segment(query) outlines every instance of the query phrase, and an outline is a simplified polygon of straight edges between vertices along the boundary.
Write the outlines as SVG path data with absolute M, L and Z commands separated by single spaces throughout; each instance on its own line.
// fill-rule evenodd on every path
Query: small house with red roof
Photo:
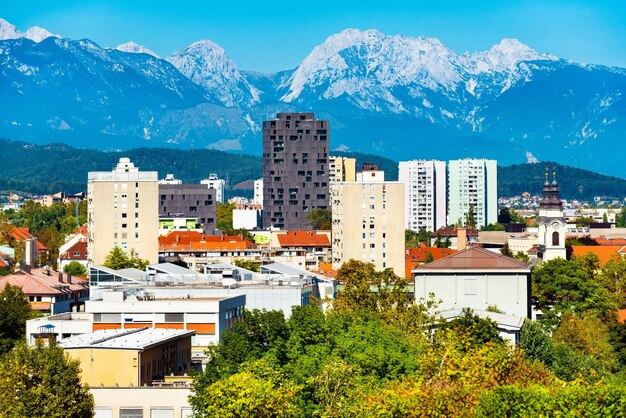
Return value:
M 326 262 L 331 259 L 332 247 L 330 239 L 330 231 L 302 230 L 294 230 L 290 231 L 272 231 L 270 242 L 272 249 L 279 254 L 276 255 L 296 254 L 305 258 L 305 267 L 308 269 L 317 269 L 320 262 Z
M 411 271 L 417 267 L 456 253 L 458 251 L 450 248 L 428 247 L 424 244 L 420 242 L 420 246 L 416 248 L 409 248 L 405 250 L 405 277 L 408 278 L 412 277 Z

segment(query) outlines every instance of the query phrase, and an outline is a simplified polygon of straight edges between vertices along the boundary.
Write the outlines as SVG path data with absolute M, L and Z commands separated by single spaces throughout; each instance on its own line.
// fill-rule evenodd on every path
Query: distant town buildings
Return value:
M 471 207 L 473 207 L 474 217 L 476 225 L 469 225 L 477 228 L 498 222 L 497 221 L 498 210 L 497 205 L 497 161 L 482 159 L 464 159 L 449 161 L 448 178 L 448 224 L 454 224 L 460 221 L 463 226 Z
M 128 158 L 120 158 L 119 163 L 111 172 L 88 172 L 88 252 L 91 264 L 102 264 L 112 248 L 118 247 L 128 253 L 133 252 L 136 257 L 156 262 L 158 253 L 158 222 L 159 212 L 158 197 L 158 172 L 140 172 Z
M 213 189 L 216 191 L 215 198 L 218 203 L 224 203 L 226 181 L 218 177 L 216 173 L 210 173 L 208 178 L 201 180 L 201 184 L 207 185 L 209 189 Z
M 337 269 L 344 263 L 352 259 L 373 263 L 379 271 L 390 267 L 399 275 L 403 275 L 405 270 L 404 257 L 404 183 L 384 181 L 384 174 L 374 166 L 367 166 L 357 176 L 358 182 L 339 182 L 331 184 L 331 200 L 333 216 L 332 227 L 333 250 L 332 255 L 333 268 Z
M 338 182 L 347 182 L 356 181 L 356 158 L 340 157 L 332 157 L 332 155 L 329 159 L 329 183 Z
M 446 165 L 445 161 L 427 160 L 413 160 L 399 163 L 399 172 L 398 181 L 404 183 L 405 187 L 405 225 L 407 229 L 417 232 L 422 229 L 429 231 L 434 231 L 446 225 L 447 208 L 446 177 Z
M 263 226 L 267 228 L 272 227 L 290 230 L 297 229 L 312 229 L 306 218 L 307 213 L 316 208 L 328 208 L 329 204 L 328 186 L 329 182 L 328 165 L 328 154 L 330 150 L 328 121 L 315 119 L 314 113 L 278 113 L 277 119 L 263 122 Z

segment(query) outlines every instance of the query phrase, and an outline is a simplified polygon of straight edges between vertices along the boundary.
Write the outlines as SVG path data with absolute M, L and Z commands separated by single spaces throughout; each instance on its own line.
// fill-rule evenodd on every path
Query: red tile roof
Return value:
M 87 254 L 88 245 L 86 240 L 82 240 L 77 242 L 63 253 L 59 255 L 59 259 L 72 260 L 85 260 L 88 258 Z M 76 255 L 73 253 L 77 252 L 80 254 Z
M 174 231 L 167 235 L 159 237 L 159 251 L 183 252 L 190 251 L 214 251 L 223 250 L 227 251 L 234 250 L 244 250 L 248 248 L 256 248 L 256 244 L 248 240 L 244 239 L 242 235 L 234 236 L 211 236 L 205 235 L 197 231 Z
M 405 250 L 405 277 L 411 277 L 411 271 L 418 266 L 424 264 L 427 260 L 429 252 L 435 261 L 458 252 L 457 251 L 449 248 L 427 247 L 421 243 L 420 248 L 411 248 Z
M 2 258 L 2 254 L 0 252 L 0 268 L 6 268 L 10 266 L 4 261 L 4 259 Z
M 470 247 L 457 253 L 425 265 L 420 266 L 415 269 L 416 271 L 435 270 L 515 270 L 526 269 L 530 272 L 531 266 L 527 263 L 478 247 Z
M 288 231 L 277 235 L 277 238 L 281 247 L 331 247 L 331 244 L 327 234 L 319 233 L 315 231 Z
M 29 274 L 22 271 L 18 271 L 10 275 L 6 276 L 0 278 L 0 291 L 2 291 L 7 284 L 20 287 L 26 295 L 55 295 L 72 291 L 76 291 L 84 289 L 85 282 L 81 280 L 76 280 L 72 278 L 73 284 L 68 284 L 65 280 L 65 275 L 63 279 L 65 282 L 59 282 L 58 277 L 58 272 L 51 272 L 50 276 L 40 270 L 34 270 Z M 61 287 L 65 288 L 62 291 Z
M 601 246 L 626 246 L 626 238 L 612 238 L 600 237 L 595 239 L 596 242 Z
M 29 228 L 25 227 L 18 227 L 14 226 L 13 228 L 12 235 L 16 240 L 20 241 L 25 240 L 32 239 L 36 238 L 29 232 Z
M 571 246 L 573 256 L 584 256 L 585 254 L 592 253 L 598 256 L 600 266 L 604 265 L 612 256 L 618 253 L 626 256 L 626 247 L 617 245 L 618 246 L 609 246 L 604 245 L 600 246 Z

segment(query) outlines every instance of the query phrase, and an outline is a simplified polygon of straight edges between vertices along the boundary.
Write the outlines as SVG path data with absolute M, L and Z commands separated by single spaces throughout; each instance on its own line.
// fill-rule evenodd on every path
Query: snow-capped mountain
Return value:
M 227 107 L 249 107 L 259 102 L 259 91 L 250 85 L 237 68 L 232 60 L 220 46 L 209 40 L 200 40 L 176 52 L 166 59 L 183 74 L 199 85 L 205 88 L 210 95 L 217 101 Z
M 31 40 L 35 42 L 39 42 L 49 37 L 61 37 L 58 35 L 53 34 L 45 29 L 38 26 L 34 26 L 30 28 L 24 33 L 20 32 L 16 27 L 0 17 L 0 40 L 15 39 L 22 38 L 26 38 Z
M 505 164 L 525 161 L 527 151 L 541 160 L 554 160 L 625 177 L 623 135 L 626 130 L 626 70 L 595 65 L 582 65 L 535 50 L 514 39 L 504 39 L 486 51 L 457 53 L 435 38 L 386 35 L 376 30 L 349 29 L 333 35 L 312 50 L 296 68 L 270 74 L 239 70 L 221 47 L 205 39 L 180 50 L 163 61 L 142 46 L 130 42 L 108 50 L 90 41 L 48 38 L 36 44 L 5 21 L 0 23 L 0 71 L 0 136 L 36 142 L 56 141 L 108 149 L 131 147 L 140 144 L 211 148 L 260 152 L 260 125 L 280 111 L 314 111 L 319 118 L 330 120 L 332 148 L 382 154 L 395 159 L 485 157 L 494 158 Z M 609 148 L 612 153 L 597 152 Z
M 157 58 L 161 58 L 157 54 L 142 45 L 136 43 L 131 41 L 118 45 L 115 49 L 123 52 L 140 54 L 141 53 L 151 55 Z

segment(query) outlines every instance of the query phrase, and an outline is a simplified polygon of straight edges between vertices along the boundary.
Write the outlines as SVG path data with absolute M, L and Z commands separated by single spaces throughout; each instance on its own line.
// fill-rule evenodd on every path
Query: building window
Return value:
M 559 233 L 555 231 L 555 232 L 552 233 L 552 245 L 555 246 L 559 246 Z
M 143 418 L 143 408 L 120 408 L 119 413 L 120 418 Z

